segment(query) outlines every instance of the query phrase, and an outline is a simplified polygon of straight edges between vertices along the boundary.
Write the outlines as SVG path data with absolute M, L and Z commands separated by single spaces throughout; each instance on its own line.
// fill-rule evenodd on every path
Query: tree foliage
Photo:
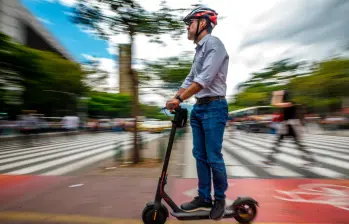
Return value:
M 284 85 L 290 80 L 295 77 L 302 74 L 296 71 L 306 63 L 302 62 L 293 62 L 288 58 L 278 61 L 274 62 L 269 65 L 260 72 L 253 73 L 250 79 L 245 82 L 241 83 L 237 88 L 248 88 L 267 87 L 280 85 Z
M 86 102 L 88 107 L 88 113 L 90 117 L 99 118 L 130 118 L 132 115 L 132 99 L 129 95 L 125 94 L 118 94 L 102 92 L 95 91 L 91 91 L 88 96 L 89 99 Z M 163 120 L 168 120 L 168 116 L 162 113 L 160 108 L 156 106 L 152 106 L 141 104 L 140 107 L 140 116 L 144 116 L 148 118 L 158 119 Z
M 5 35 L 1 34 L 0 39 L 1 44 L 0 55 L 0 79 L 2 110 L 11 110 L 15 108 L 15 113 L 21 113 L 21 110 L 26 109 L 36 110 L 41 113 L 47 116 L 56 115 L 60 116 L 66 114 L 67 112 L 72 113 L 76 112 L 77 96 L 82 95 L 89 90 L 84 81 L 88 77 L 88 73 L 83 71 L 80 64 L 66 60 L 54 53 L 32 49 L 11 41 L 11 39 Z M 65 92 L 70 94 L 63 94 Z
M 89 29 L 92 29 L 100 38 L 109 39 L 113 35 L 127 33 L 130 38 L 130 43 L 133 43 L 133 37 L 138 34 L 143 34 L 150 37 L 153 37 L 152 42 L 161 42 L 160 35 L 163 34 L 171 34 L 173 38 L 177 38 L 183 33 L 184 25 L 174 13 L 182 10 L 180 9 L 174 10 L 165 5 L 165 1 L 162 1 L 160 9 L 155 12 L 148 11 L 141 6 L 137 1 L 131 0 L 80 0 L 73 10 L 73 15 L 71 18 L 73 22 L 84 26 Z
M 101 118 L 105 118 L 130 117 L 132 110 L 131 104 L 132 106 L 132 100 L 130 96 L 122 94 L 117 94 L 102 92 L 93 91 L 89 93 L 89 99 L 87 103 L 88 105 L 88 112 L 91 117 Z
M 147 84 L 152 83 L 150 80 L 154 81 L 155 80 L 161 80 L 167 88 L 179 88 L 182 83 L 186 77 L 190 72 L 192 64 L 192 60 L 188 56 L 188 52 L 176 57 L 172 57 L 162 58 L 155 61 L 149 61 L 145 62 L 145 68 L 141 71 L 143 75 L 143 80 L 145 80 L 144 85 L 147 86 Z
M 349 88 L 349 59 L 345 58 L 334 58 L 316 63 L 311 63 L 307 70 L 299 70 L 306 62 L 295 63 L 288 60 L 284 60 L 273 63 L 262 72 L 254 73 L 251 79 L 240 85 L 240 91 L 235 97 L 234 107 L 243 107 L 261 105 L 269 105 L 272 92 L 276 90 L 284 89 L 288 89 L 291 93 L 292 100 L 296 102 L 304 105 L 308 108 L 308 112 L 313 112 L 322 113 L 335 111 L 340 109 L 344 98 L 349 96 L 349 91 L 346 90 Z M 272 79 L 277 82 L 276 84 L 269 82 Z
M 294 100 L 306 105 L 313 111 L 326 112 L 339 110 L 342 105 L 342 101 L 345 97 L 349 97 L 349 59 L 339 58 L 319 62 L 313 72 L 308 76 L 294 78 L 289 84 L 289 89 L 292 90 L 294 96 Z

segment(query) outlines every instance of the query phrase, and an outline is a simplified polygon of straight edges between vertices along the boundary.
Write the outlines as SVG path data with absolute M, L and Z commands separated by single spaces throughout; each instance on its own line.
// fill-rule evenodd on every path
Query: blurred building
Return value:
M 73 61 L 72 57 L 67 51 L 45 28 L 21 3 L 20 0 L 0 0 L 0 32 L 1 32 L 11 37 L 16 41 L 26 46 L 40 50 L 53 52 L 57 53 L 67 60 Z

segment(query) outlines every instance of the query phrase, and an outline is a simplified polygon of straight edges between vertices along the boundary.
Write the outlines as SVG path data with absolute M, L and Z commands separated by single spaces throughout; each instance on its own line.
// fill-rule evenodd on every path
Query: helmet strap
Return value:
M 199 29 L 200 21 L 201 21 L 199 18 L 197 25 L 196 34 L 195 35 L 194 42 L 195 44 L 199 36 L 205 29 L 207 25 L 206 23 L 206 25 L 200 32 Z M 207 24 L 207 19 L 206 22 Z

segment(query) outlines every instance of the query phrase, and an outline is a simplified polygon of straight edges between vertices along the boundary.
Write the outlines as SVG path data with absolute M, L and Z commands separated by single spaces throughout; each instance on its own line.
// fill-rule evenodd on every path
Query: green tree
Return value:
M 164 84 L 163 88 L 173 88 L 177 89 L 182 84 L 186 77 L 190 72 L 192 64 L 192 58 L 189 58 L 190 52 L 186 52 L 176 57 L 169 57 L 160 59 L 156 61 L 146 61 L 144 69 L 141 72 L 142 75 L 140 79 L 145 81 L 142 84 L 147 88 L 151 82 L 148 81 L 153 80 L 161 80 Z
M 254 106 L 259 105 L 269 105 L 271 97 L 273 91 L 287 88 L 288 83 L 296 77 L 304 75 L 304 72 L 297 71 L 303 66 L 307 64 L 304 62 L 292 62 L 291 59 L 284 59 L 272 63 L 265 68 L 260 72 L 256 72 L 252 74 L 251 78 L 244 82 L 238 85 L 238 89 L 241 91 L 235 95 L 235 101 L 229 105 L 231 109 L 232 108 L 238 108 Z
M 50 116 L 54 114 L 59 110 L 65 109 L 74 112 L 77 106 L 77 97 L 90 89 L 83 81 L 88 77 L 88 72 L 83 71 L 80 64 L 66 60 L 54 53 L 32 49 L 11 41 L 11 39 L 5 35 L 0 35 L 1 46 L 0 51 L 1 90 L 2 89 L 1 93 L 3 104 L 17 104 L 17 112 L 19 113 L 21 109 L 33 109 Z M 70 94 L 61 94 L 65 92 Z
M 268 93 L 266 92 L 247 92 L 247 91 L 238 95 L 236 99 L 236 104 L 240 106 L 244 106 L 248 107 L 258 105 L 264 105 L 268 104 Z
M 309 109 L 314 112 L 315 111 L 322 113 L 335 111 L 340 109 L 343 98 L 348 97 L 349 95 L 348 89 L 349 87 L 349 60 L 344 58 L 337 58 L 319 62 L 310 75 L 302 77 L 298 77 L 294 79 L 289 83 L 288 88 L 292 91 L 295 101 L 307 105 Z
M 308 112 L 325 113 L 336 111 L 340 109 L 344 98 L 349 96 L 348 87 L 349 89 L 349 59 L 345 58 L 334 58 L 316 63 L 313 62 L 307 71 L 303 72 L 296 71 L 305 64 L 304 62 L 296 63 L 291 63 L 287 60 L 283 60 L 272 64 L 262 71 L 264 72 L 254 73 L 250 79 L 240 85 L 240 92 L 235 95 L 235 101 L 231 108 L 247 107 L 257 105 L 269 105 L 272 92 L 276 90 L 287 89 L 291 91 L 292 100 L 307 107 Z
M 143 34 L 149 37 L 152 37 L 153 42 L 162 43 L 160 36 L 163 34 L 172 34 L 173 39 L 177 39 L 185 31 L 183 23 L 174 14 L 176 10 L 171 9 L 166 6 L 165 2 L 161 2 L 161 8 L 156 12 L 151 12 L 144 9 L 140 4 L 133 0 L 101 0 L 97 1 L 89 0 L 80 0 L 74 10 L 73 22 L 84 26 L 94 30 L 98 36 L 107 39 L 116 34 L 127 34 L 129 38 L 130 48 L 129 55 L 133 56 L 134 37 L 138 34 Z M 136 120 L 139 114 L 138 95 L 138 79 L 135 72 L 131 69 L 130 75 L 132 79 L 134 88 L 133 89 L 133 114 Z M 137 129 L 134 130 L 134 139 L 133 162 L 137 164 L 140 160 L 137 139 Z M 106 6 L 113 12 L 107 14 L 102 12 L 102 7 Z
M 250 79 L 240 84 L 238 88 L 249 87 L 251 88 L 256 87 L 266 87 L 278 85 L 286 83 L 290 80 L 300 75 L 297 71 L 300 67 L 306 64 L 305 62 L 293 62 L 288 57 L 287 59 L 283 59 L 272 63 L 260 72 L 253 73 Z
M 89 93 L 88 110 L 89 116 L 94 117 L 116 118 L 123 117 L 130 117 L 132 111 L 131 104 L 132 100 L 130 96 L 123 94 L 117 94 L 102 92 L 93 91 Z
M 19 106 L 23 103 L 21 97 L 24 90 L 25 89 L 21 86 L 22 80 L 23 82 L 22 78 L 16 69 L 16 58 L 13 54 L 17 47 L 17 45 L 11 41 L 9 37 L 1 33 L 0 34 L 0 111 L 2 112 L 6 110 L 6 108 L 10 110 L 16 107 L 18 111 Z

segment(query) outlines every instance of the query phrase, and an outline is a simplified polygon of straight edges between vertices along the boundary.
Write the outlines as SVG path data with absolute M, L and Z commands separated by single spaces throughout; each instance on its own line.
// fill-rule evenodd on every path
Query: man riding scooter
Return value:
M 221 152 L 224 132 L 228 116 L 228 105 L 225 98 L 226 94 L 227 84 L 226 84 L 229 60 L 229 56 L 222 41 L 210 34 L 217 24 L 217 13 L 212 9 L 204 7 L 198 7 L 192 11 L 185 17 L 184 21 L 187 25 L 188 39 L 193 40 L 196 45 L 196 52 L 192 68 L 175 97 L 167 102 L 166 107 L 171 111 L 177 107 L 182 102 L 195 94 L 196 102 L 191 113 L 190 122 L 192 127 L 193 139 L 193 154 L 196 160 L 199 183 L 198 196 L 191 201 L 180 206 L 183 210 L 188 212 L 202 210 L 211 211 L 210 216 L 213 219 L 219 219 L 224 215 L 225 205 L 225 192 L 228 186 L 226 170 L 224 160 Z M 214 194 L 214 202 L 212 205 L 211 190 L 211 171 L 213 176 Z

